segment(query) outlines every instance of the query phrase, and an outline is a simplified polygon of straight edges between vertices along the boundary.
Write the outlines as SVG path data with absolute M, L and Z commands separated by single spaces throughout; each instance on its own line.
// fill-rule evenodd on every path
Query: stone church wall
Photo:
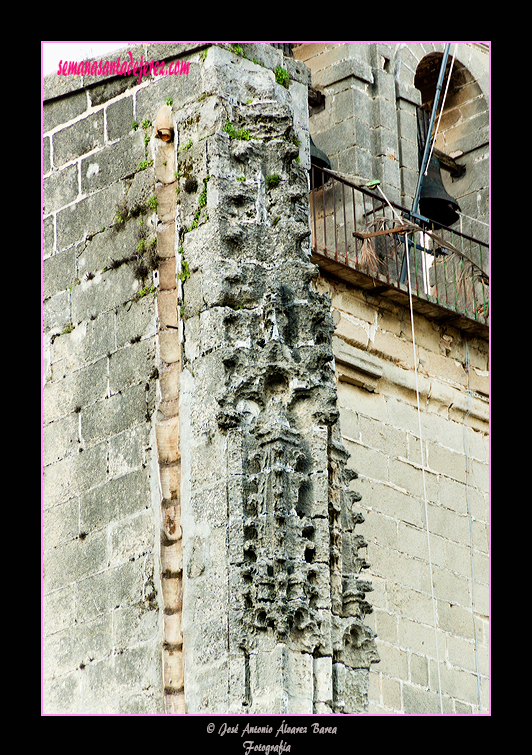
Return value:
M 446 325 L 416 313 L 414 318 L 421 415 L 417 411 L 412 330 L 409 309 L 321 273 L 315 289 L 330 296 L 336 329 L 333 336 L 342 440 L 351 457 L 347 464 L 357 470 L 372 584 L 370 626 L 376 630 L 380 662 L 370 672 L 370 712 L 423 713 L 468 713 L 489 708 L 489 526 L 489 347 L 486 339 L 471 337 L 453 327 L 451 311 Z M 333 169 L 359 183 L 378 178 L 387 197 L 409 208 L 415 192 L 418 168 L 416 109 L 428 97 L 424 85 L 439 69 L 429 67 L 440 60 L 443 43 L 308 43 L 294 46 L 294 56 L 311 67 L 313 86 L 323 94 L 322 104 L 310 113 L 310 132 L 317 146 L 329 156 Z M 456 57 L 436 145 L 466 168 L 460 179 L 442 170 L 443 185 L 459 202 L 464 215 L 455 227 L 482 240 L 487 240 L 489 169 L 488 109 L 489 83 L 488 53 L 481 44 L 451 44 L 450 53 Z M 488 271 L 487 254 L 480 263 Z M 344 238 L 340 223 L 337 238 Z
M 155 138 L 155 117 L 168 98 L 176 109 L 197 97 L 200 65 L 192 45 L 132 47 L 133 60 L 175 62 L 178 74 L 140 79 L 131 75 L 50 75 L 44 80 L 43 131 L 43 465 L 43 615 L 43 708 L 48 713 L 158 713 L 183 706 L 182 691 L 179 495 L 178 377 L 181 355 L 178 327 L 176 251 L 176 141 L 167 143 Z
M 380 661 L 370 672 L 370 712 L 440 713 L 440 690 L 444 714 L 478 712 L 479 692 L 483 712 L 489 705 L 489 358 L 487 343 L 481 339 L 469 339 L 451 326 L 439 327 L 417 313 L 414 320 L 421 413 L 418 417 L 410 313 L 378 297 L 365 296 L 340 282 L 319 278 L 317 289 L 330 295 L 336 328 L 333 338 L 343 445 L 350 453 L 349 465 L 358 471 L 357 488 L 362 496 L 359 508 L 363 512 L 373 611 L 367 622 L 376 632 Z M 431 591 L 431 572 L 434 589 L 434 606 Z M 420 442 L 423 446 L 424 481 Z M 427 538 L 427 518 L 431 542 Z
M 439 712 L 438 687 L 447 713 L 475 712 L 479 663 L 483 701 L 487 701 L 487 634 L 488 356 L 486 343 L 416 316 L 424 450 L 432 555 L 428 558 L 409 318 L 403 309 L 324 276 L 310 260 L 308 86 L 333 86 L 336 113 L 356 101 L 355 116 L 315 130 L 311 114 L 310 131 L 339 169 L 371 177 L 376 169 L 396 200 L 407 196 L 406 135 L 371 129 L 371 118 L 387 109 L 388 74 L 362 47 L 350 62 L 333 47 L 328 66 L 315 70 L 267 45 L 175 43 L 133 46 L 122 74 L 50 75 L 43 84 L 43 707 L 44 713 L 214 713 L 223 714 L 406 713 Z M 133 75 L 126 65 L 162 59 L 176 73 Z M 174 135 L 168 142 L 156 136 L 156 118 L 164 108 Z M 429 563 L 433 570 L 439 652 L 435 653 Z M 356 127 L 356 149 L 343 147 L 347 125 Z M 369 79 L 383 81 L 379 97 L 369 97 Z M 416 97 L 402 82 L 403 100 Z M 476 580 L 471 579 L 470 537 Z

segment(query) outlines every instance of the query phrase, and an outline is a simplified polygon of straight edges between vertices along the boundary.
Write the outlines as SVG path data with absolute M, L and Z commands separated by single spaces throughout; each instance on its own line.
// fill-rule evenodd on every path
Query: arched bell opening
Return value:
M 445 187 L 441 172 L 442 166 L 456 177 L 461 177 L 465 171 L 464 167 L 457 164 L 453 157 L 444 151 L 445 144 L 440 132 L 442 122 L 454 92 L 458 90 L 463 76 L 463 66 L 459 67 L 450 55 L 447 59 L 445 72 L 441 79 L 442 53 L 433 53 L 423 58 L 417 69 L 414 84 L 421 93 L 422 103 L 417 113 L 418 166 L 421 171 L 427 141 L 433 146 L 428 164 L 423 176 L 419 197 L 419 214 L 440 225 L 451 226 L 459 220 L 460 206 L 457 200 Z M 431 116 L 437 92 L 438 96 L 437 110 L 431 130 Z M 438 80 L 441 84 L 438 91 Z

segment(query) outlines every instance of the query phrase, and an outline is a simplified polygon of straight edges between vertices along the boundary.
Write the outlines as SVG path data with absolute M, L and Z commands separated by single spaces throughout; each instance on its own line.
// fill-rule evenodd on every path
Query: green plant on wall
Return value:
M 209 180 L 210 176 L 208 174 L 203 181 L 204 186 L 198 200 L 198 206 L 194 214 L 193 220 L 191 224 L 188 228 L 185 228 L 185 232 L 191 231 L 198 227 L 201 214 L 201 210 L 206 206 L 207 202 L 207 184 Z M 208 215 L 206 214 L 204 219 L 208 219 Z
M 222 130 L 229 134 L 230 139 L 250 140 L 249 131 L 243 128 L 237 130 L 232 123 L 228 119 L 225 126 Z
M 153 160 L 142 160 L 137 167 L 137 171 L 142 171 L 153 165 Z
M 189 231 L 193 230 L 198 227 L 201 210 L 198 208 L 195 213 L 193 221 L 187 230 Z
M 143 282 L 146 277 L 159 267 L 160 261 L 157 252 L 157 238 L 155 237 L 150 240 L 147 239 L 147 230 L 143 219 L 141 219 L 138 230 L 138 235 L 139 241 L 133 255 L 129 258 L 134 264 L 134 271 L 136 279 Z
M 181 261 L 181 272 L 177 275 L 178 279 L 184 282 L 190 277 L 190 273 L 188 261 L 187 260 L 183 258 Z
M 179 146 L 179 152 L 187 151 L 191 149 L 193 145 L 193 141 L 189 138 L 180 148 Z
M 144 132 L 145 156 L 146 161 L 148 161 L 148 145 L 150 141 L 150 137 L 147 130 L 151 128 L 151 124 L 148 119 L 144 119 L 141 124 Z M 134 123 L 138 128 L 138 124 L 135 120 Z
M 274 70 L 275 78 L 277 83 L 288 89 L 289 87 L 289 75 L 287 70 L 282 67 L 283 66 L 278 65 Z
M 206 206 L 207 200 L 207 184 L 209 180 L 210 176 L 208 174 L 204 179 L 203 184 L 204 182 L 204 187 L 199 197 L 198 204 L 198 205 L 200 209 Z
M 137 292 L 136 297 L 138 299 L 140 299 L 147 295 L 151 293 L 155 293 L 157 288 L 153 285 L 150 286 L 146 286 L 142 288 Z

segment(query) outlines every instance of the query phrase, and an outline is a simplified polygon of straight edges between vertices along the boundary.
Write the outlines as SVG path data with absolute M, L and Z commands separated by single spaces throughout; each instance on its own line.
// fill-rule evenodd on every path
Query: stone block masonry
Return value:
M 43 707 L 44 713 L 155 713 L 184 711 L 181 633 L 181 566 L 179 421 L 177 400 L 181 349 L 177 327 L 176 226 L 176 141 L 166 144 L 154 138 L 155 116 L 168 97 L 177 107 L 197 96 L 198 59 L 188 59 L 188 76 L 145 79 L 142 86 L 134 86 L 131 78 L 49 77 L 45 82 L 43 157 L 44 258 L 43 263 L 44 386 L 43 391 L 43 536 L 44 676 Z M 196 46 L 167 46 L 163 53 L 192 55 Z
M 367 564 L 362 554 L 365 542 L 355 529 L 363 520 L 353 507 L 359 497 L 348 485 L 357 475 L 346 468 L 347 454 L 340 439 L 332 362 L 332 322 L 328 299 L 312 292 L 311 282 L 317 272 L 309 260 L 308 137 L 306 86 L 294 76 L 287 90 L 272 72 L 215 46 L 209 50 L 202 70 L 205 98 L 178 115 L 180 195 L 182 242 L 184 359 L 180 388 L 183 556 L 183 635 L 186 709 L 191 713 L 354 713 L 366 710 L 370 664 L 378 660 L 373 635 L 363 620 L 370 607 L 365 597 L 372 585 L 361 576 Z
M 49 76 L 44 85 L 43 136 L 43 711 L 47 714 L 227 714 L 436 713 L 441 693 L 445 713 L 477 712 L 479 681 L 484 713 L 488 698 L 488 363 L 487 344 L 415 315 L 421 416 L 419 432 L 409 315 L 388 300 L 324 277 L 310 261 L 308 68 L 269 45 L 170 43 L 131 48 L 134 59 L 179 61 L 180 76 Z M 416 95 L 409 84 L 415 46 L 325 44 L 309 50 L 315 86 L 325 89 L 326 108 L 314 114 L 317 140 L 340 170 L 388 182 L 393 195 L 408 196 Z M 170 108 L 173 138 L 166 143 L 154 135 L 160 107 Z M 391 127 L 390 104 L 396 97 L 398 133 Z M 320 141 L 328 132 L 335 150 Z
M 478 712 L 478 681 L 483 713 L 488 709 L 489 536 L 488 531 L 488 346 L 482 339 L 468 339 L 450 326 L 437 327 L 418 314 L 415 319 L 421 410 L 421 442 L 413 371 L 412 338 L 408 314 L 379 297 L 366 296 L 344 284 L 320 278 L 316 289 L 330 295 L 336 327 L 333 342 L 338 380 L 339 407 L 343 441 L 357 467 L 359 488 L 374 591 L 372 597 L 374 611 L 368 622 L 377 633 L 377 647 L 382 662 L 370 674 L 369 710 L 374 713 L 440 713 L 439 693 L 441 689 L 444 714 Z M 430 577 L 432 568 L 438 648 L 437 654 Z M 429 527 L 431 557 L 429 566 L 427 519 Z M 425 469 L 425 486 L 423 480 L 421 444 Z
M 354 529 L 363 520 L 351 507 L 357 501 L 338 428 L 328 301 L 309 289 L 316 270 L 309 261 L 307 69 L 266 45 L 246 45 L 246 57 L 228 45 L 198 52 L 192 44 L 178 50 L 189 57 L 188 76 L 142 82 L 70 80 L 45 103 L 43 314 L 44 330 L 44 709 L 45 713 L 362 712 L 367 705 L 368 668 L 377 659 L 372 631 L 364 624 L 370 583 L 362 578 L 364 540 Z M 174 140 L 164 143 L 154 138 L 155 116 L 166 101 L 173 112 Z
M 315 289 L 331 297 L 335 327 L 333 346 L 336 365 L 342 438 L 358 473 L 373 586 L 371 627 L 377 631 L 377 646 L 382 662 L 370 672 L 369 710 L 373 713 L 439 713 L 440 699 L 445 713 L 485 713 L 489 708 L 488 626 L 489 390 L 488 343 L 458 330 L 452 318 L 440 326 L 429 316 L 415 315 L 417 382 L 414 373 L 414 349 L 408 308 L 391 305 L 385 286 L 363 292 L 322 272 Z M 315 144 L 328 155 L 333 168 L 359 185 L 378 178 L 387 198 L 411 208 L 419 175 L 418 108 L 430 110 L 444 43 L 345 43 L 296 43 L 293 54 L 312 69 L 312 86 L 323 95 L 310 113 L 310 130 Z M 484 242 L 488 239 L 489 149 L 489 54 L 483 43 L 452 44 L 452 76 L 446 83 L 435 147 L 462 166 L 460 175 L 442 170 L 443 187 L 460 203 L 460 231 Z M 338 213 L 336 225 L 326 227 L 329 250 L 348 253 L 353 264 L 355 254 L 350 239 L 349 213 Z M 486 270 L 487 250 L 483 249 L 477 262 Z M 416 382 L 419 386 L 420 414 L 417 409 Z M 324 244 L 318 230 L 316 244 Z

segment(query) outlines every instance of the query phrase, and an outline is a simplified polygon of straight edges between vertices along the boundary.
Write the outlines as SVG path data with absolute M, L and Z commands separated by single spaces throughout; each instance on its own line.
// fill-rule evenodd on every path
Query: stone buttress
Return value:
M 356 526 L 364 520 L 355 508 L 360 496 L 350 488 L 356 474 L 346 467 L 348 455 L 341 442 L 332 347 L 333 324 L 328 297 L 313 292 L 312 282 L 318 270 L 310 262 L 308 184 L 308 127 L 305 82 L 291 81 L 288 89 L 276 82 L 274 72 L 212 47 L 203 66 L 204 96 L 197 109 L 178 114 L 180 194 L 182 314 L 184 352 L 180 405 L 180 439 L 182 459 L 183 597 L 183 627 L 186 709 L 188 713 L 354 713 L 366 710 L 369 666 L 378 660 L 373 632 L 363 621 L 371 608 L 365 598 L 371 584 L 363 578 L 365 543 Z

